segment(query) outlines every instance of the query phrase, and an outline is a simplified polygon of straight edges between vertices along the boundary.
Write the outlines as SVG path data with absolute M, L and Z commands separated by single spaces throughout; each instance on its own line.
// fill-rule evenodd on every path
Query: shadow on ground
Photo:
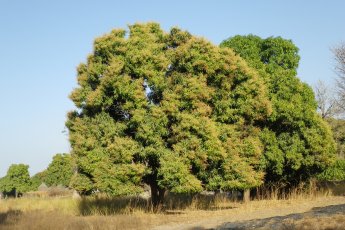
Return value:
M 79 212 L 82 216 L 101 215 L 129 214 L 136 211 L 147 212 L 151 213 L 153 210 L 150 199 L 146 199 L 138 196 L 114 197 L 101 196 L 99 197 L 85 197 L 80 200 L 78 204 L 78 208 Z M 185 209 L 190 208 L 198 209 L 199 210 L 216 211 L 228 209 L 232 209 L 235 207 L 231 204 L 227 204 L 223 206 L 218 206 L 217 201 L 218 197 L 199 194 L 195 195 L 175 194 L 168 194 L 165 198 L 164 203 L 160 211 L 163 213 L 170 215 L 177 214 L 183 214 Z
M 0 227 L 1 229 L 1 225 L 9 225 L 14 223 L 19 219 L 22 214 L 22 211 L 18 210 L 9 210 L 6 212 L 0 212 Z
M 278 216 L 262 219 L 257 219 L 246 221 L 242 221 L 225 223 L 215 228 L 215 229 L 230 230 L 236 230 L 259 229 L 294 229 L 290 228 L 292 221 L 300 220 L 307 217 L 311 217 L 315 218 L 326 217 L 339 214 L 344 216 L 345 212 L 345 204 L 341 204 L 339 205 L 334 205 L 323 207 L 318 207 L 314 208 L 310 211 L 302 213 L 291 214 L 284 216 Z M 194 230 L 199 229 L 205 229 L 201 228 L 195 227 Z

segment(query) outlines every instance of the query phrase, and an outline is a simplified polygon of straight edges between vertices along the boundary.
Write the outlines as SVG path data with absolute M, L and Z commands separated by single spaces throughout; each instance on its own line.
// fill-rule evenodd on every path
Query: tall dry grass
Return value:
M 104 195 L 98 195 L 91 197 L 85 197 L 81 199 L 73 199 L 70 197 L 25 197 L 18 199 L 10 199 L 0 200 L 0 212 L 6 212 L 9 210 L 19 210 L 25 212 L 38 210 L 51 211 L 57 211 L 66 214 L 86 216 L 97 215 L 103 215 L 101 216 L 120 214 L 146 213 L 153 214 L 153 209 L 150 201 L 137 196 L 125 197 L 111 197 Z M 215 210 L 231 209 L 232 208 L 246 205 L 240 200 L 229 197 L 227 193 L 222 193 L 215 195 L 205 195 L 201 194 L 193 195 L 184 195 L 168 194 L 165 200 L 163 207 L 162 212 L 176 211 Z M 296 200 L 311 200 L 320 197 L 326 197 L 331 195 L 330 191 L 318 188 L 314 182 L 307 185 L 302 185 L 288 190 L 280 187 L 261 187 L 256 190 L 249 205 L 256 203 L 264 204 L 266 202 L 271 203 L 275 201 L 284 200 L 292 202 Z
M 90 229 L 94 230 L 121 229 L 149 229 L 150 223 L 150 219 L 134 215 L 118 215 L 114 217 L 104 216 L 94 216 L 88 217 L 69 215 L 61 213 L 57 211 L 38 211 L 38 210 L 29 212 L 11 211 L 11 210 L 5 213 L 0 213 L 0 229 L 5 230 L 43 230 L 47 229 L 56 230 L 60 229 L 73 230 L 85 230 Z
M 79 200 L 74 200 L 70 197 L 47 197 L 41 198 L 37 197 L 29 198 L 24 197 L 16 199 L 12 198 L 3 200 L 0 200 L 0 211 L 1 213 L 13 210 L 18 210 L 22 212 L 28 212 L 40 210 L 48 211 L 57 211 L 64 214 L 79 215 Z
M 70 197 L 43 197 L 39 198 L 35 197 L 27 198 L 0 200 L 0 229 L 109 229 L 149 229 L 153 226 L 175 222 L 180 222 L 207 218 L 211 216 L 228 215 L 234 212 L 239 213 L 245 213 L 251 211 L 260 209 L 264 210 L 273 206 L 277 207 L 295 203 L 305 202 L 331 195 L 328 191 L 321 190 L 312 186 L 302 186 L 287 190 L 281 190 L 281 188 L 274 188 L 265 191 L 261 187 L 256 193 L 253 201 L 248 203 L 243 203 L 224 194 L 219 194 L 215 196 L 205 195 L 200 194 L 192 196 L 175 195 L 173 194 L 168 195 L 161 213 L 154 213 L 150 201 L 137 197 L 130 197 L 114 198 L 101 195 L 74 200 Z
M 312 199 L 318 197 L 323 197 L 332 195 L 332 191 L 326 187 L 319 186 L 318 181 L 312 178 L 309 182 L 303 182 L 296 186 L 290 187 L 289 188 L 286 184 L 282 184 L 264 185 L 257 188 L 253 191 L 254 195 L 253 195 L 255 200 L 285 200 L 308 199 Z

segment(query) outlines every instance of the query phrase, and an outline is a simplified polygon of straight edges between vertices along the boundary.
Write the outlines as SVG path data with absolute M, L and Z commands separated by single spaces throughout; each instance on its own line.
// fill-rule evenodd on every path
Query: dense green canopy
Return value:
M 72 177 L 71 185 L 80 192 L 85 193 L 97 190 L 114 195 L 124 195 L 141 192 L 144 183 L 150 185 L 154 204 L 160 201 L 166 190 L 176 193 L 194 193 L 202 190 L 233 189 L 244 189 L 256 187 L 265 182 L 284 182 L 295 184 L 319 173 L 334 160 L 335 145 L 329 127 L 316 112 L 316 103 L 311 88 L 296 77 L 299 59 L 298 50 L 292 42 L 279 37 L 263 39 L 252 35 L 234 37 L 224 41 L 219 48 L 204 39 L 196 37 L 175 27 L 166 33 L 155 23 L 130 25 L 128 34 L 125 30 L 115 30 L 95 40 L 93 53 L 78 68 L 78 85 L 70 96 L 78 109 L 69 113 L 67 124 L 69 131 L 73 157 L 77 166 L 77 173 Z
M 286 40 L 280 37 L 263 39 L 257 36 L 251 35 L 246 36 L 236 36 L 228 39 L 222 42 L 221 47 L 231 48 L 238 54 L 247 61 L 249 65 L 257 70 L 268 89 L 268 95 L 272 105 L 272 112 L 266 121 L 261 124 L 263 131 L 261 135 L 261 139 L 265 147 L 264 154 L 267 181 L 278 181 L 289 182 L 294 184 L 311 176 L 319 172 L 332 162 L 334 158 L 335 148 L 335 144 L 329 127 L 316 112 L 317 106 L 312 89 L 306 84 L 301 82 L 296 76 L 299 60 L 298 49 L 290 40 Z
M 155 23 L 130 25 L 128 35 L 125 30 L 115 30 L 95 40 L 93 53 L 89 55 L 87 61 L 78 67 L 78 86 L 70 96 L 78 109 L 68 115 L 67 125 L 69 129 L 72 154 L 77 164 L 78 172 L 72 179 L 72 183 L 77 190 L 86 193 L 95 189 L 115 195 L 129 194 L 141 191 L 143 183 L 150 184 L 153 198 L 160 197 L 166 189 L 176 193 L 196 192 L 206 189 L 244 189 L 258 186 L 262 183 L 264 174 L 260 169 L 263 147 L 259 138 L 261 131 L 258 125 L 266 122 L 271 113 L 271 106 L 263 79 L 238 56 L 230 49 L 217 47 L 204 39 L 196 37 L 175 27 L 166 33 Z

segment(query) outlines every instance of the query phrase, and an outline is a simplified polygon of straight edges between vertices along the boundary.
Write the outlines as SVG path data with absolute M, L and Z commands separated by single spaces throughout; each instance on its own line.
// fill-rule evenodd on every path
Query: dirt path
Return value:
M 219 211 L 208 216 L 202 215 L 202 218 L 194 217 L 192 214 L 188 221 L 165 225 L 158 226 L 152 229 L 157 230 L 198 229 L 276 229 L 280 229 L 286 223 L 292 220 L 297 220 L 309 217 L 318 217 L 329 216 L 338 214 L 345 215 L 345 196 L 340 197 L 329 197 L 306 200 L 279 201 L 273 202 L 255 201 L 232 209 Z

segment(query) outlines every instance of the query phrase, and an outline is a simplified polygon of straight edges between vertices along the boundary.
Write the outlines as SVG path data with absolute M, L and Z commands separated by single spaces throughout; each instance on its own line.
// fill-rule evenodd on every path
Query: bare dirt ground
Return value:
M 297 221 L 301 221 L 312 218 L 317 222 L 319 218 L 335 216 L 345 216 L 345 199 L 344 195 L 339 197 L 330 197 L 318 198 L 307 200 L 299 200 L 277 201 L 276 202 L 270 201 L 266 204 L 262 201 L 254 201 L 232 209 L 226 210 L 216 211 L 208 216 L 202 215 L 191 215 L 190 219 L 184 222 L 179 222 L 153 227 L 154 230 L 197 229 L 280 229 L 295 229 L 293 223 Z M 345 218 L 341 218 L 343 222 L 336 229 L 345 229 Z M 335 229 L 326 227 L 318 229 Z M 312 229 L 315 227 L 309 228 L 303 228 L 300 229 Z

